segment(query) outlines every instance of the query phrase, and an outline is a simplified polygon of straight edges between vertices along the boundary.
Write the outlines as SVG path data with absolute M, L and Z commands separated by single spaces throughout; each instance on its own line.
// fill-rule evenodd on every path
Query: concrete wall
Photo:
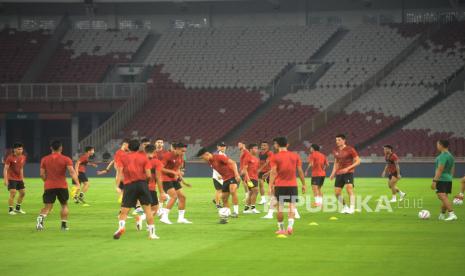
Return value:
M 432 178 L 434 174 L 434 163 L 401 163 L 402 177 L 421 177 Z M 363 164 L 357 169 L 355 176 L 359 177 L 379 177 L 384 167 L 384 163 L 369 163 Z M 212 172 L 210 167 L 203 163 L 187 163 L 186 177 L 211 177 Z M 37 163 L 26 164 L 25 173 L 26 177 L 39 177 L 39 164 Z M 465 163 L 456 163 L 456 177 L 460 177 L 465 176 Z M 88 177 L 95 177 L 96 168 L 88 168 Z M 114 176 L 114 172 L 106 176 Z M 102 164 L 99 168 L 105 168 Z M 305 169 L 308 164 L 304 164 Z M 328 169 L 328 176 L 330 172 Z

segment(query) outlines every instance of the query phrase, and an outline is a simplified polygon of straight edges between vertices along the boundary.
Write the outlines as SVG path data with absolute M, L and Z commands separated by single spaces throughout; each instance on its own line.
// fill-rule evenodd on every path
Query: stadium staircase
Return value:
M 60 45 L 61 40 L 62 40 L 69 28 L 71 28 L 71 23 L 68 16 L 64 15 L 61 20 L 50 39 L 42 46 L 40 53 L 36 57 L 31 65 L 24 75 L 21 81 L 23 83 L 33 83 L 38 79 L 40 75 L 45 69 L 50 60 Z
M 360 85 L 336 101 L 324 110 L 321 111 L 310 119 L 302 124 L 287 135 L 291 145 L 302 144 L 302 138 L 310 136 L 318 130 L 322 128 L 333 118 L 340 114 L 346 106 L 367 92 L 399 65 L 399 64 L 416 50 L 427 38 L 426 33 L 422 33 L 394 58 L 387 64 L 377 72 L 367 79 Z
M 390 127 L 379 133 L 370 139 L 366 141 L 354 146 L 359 150 L 363 150 L 368 146 L 374 144 L 384 138 L 392 134 L 401 129 L 420 116 L 428 111 L 434 106 L 438 104 L 446 99 L 454 93 L 461 90 L 465 89 L 465 70 L 463 67 L 460 72 L 452 78 L 446 86 L 443 92 L 432 98 L 415 111 L 400 120 Z
M 145 60 L 157 42 L 161 35 L 153 33 L 149 33 L 146 37 L 142 44 L 137 51 L 133 56 L 131 62 L 133 64 L 144 64 Z M 103 82 L 124 82 L 125 80 L 118 74 L 117 70 L 117 66 L 114 65 L 109 68 L 106 73 Z M 143 82 L 147 80 L 150 76 L 154 69 L 154 67 L 149 65 L 145 65 L 143 71 L 135 77 L 134 82 Z
M 272 109 L 275 105 L 281 101 L 283 97 L 293 90 L 293 85 L 297 83 L 303 83 L 310 86 L 314 85 L 324 74 L 329 68 L 331 64 L 322 63 L 314 73 L 309 76 L 297 73 L 295 70 L 296 66 L 294 65 L 287 67 L 281 75 L 276 78 L 267 90 L 271 97 L 241 123 L 239 127 L 235 128 L 230 132 L 226 134 L 217 141 L 216 142 L 224 141 L 228 144 L 234 143 L 248 128 L 252 126 L 257 119 L 263 116 Z M 336 31 L 320 49 L 309 59 L 308 63 L 317 63 L 324 58 L 325 55 L 330 52 L 345 35 L 348 31 L 341 28 Z M 209 145 L 212 149 L 215 145 L 215 144 Z

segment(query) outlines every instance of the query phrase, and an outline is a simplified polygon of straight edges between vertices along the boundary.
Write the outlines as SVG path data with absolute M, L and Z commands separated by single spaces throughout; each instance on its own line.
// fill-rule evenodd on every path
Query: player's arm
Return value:
M 246 162 L 243 166 L 242 170 L 242 174 L 244 177 L 244 181 L 246 182 L 250 181 L 249 175 L 248 172 L 248 162 Z
M 155 178 L 157 185 L 158 191 L 160 195 L 160 198 L 162 201 L 166 200 L 166 196 L 164 190 L 163 191 L 162 175 L 161 170 L 155 170 Z
M 145 168 L 145 172 L 147 183 L 151 180 L 152 177 L 151 170 L 150 168 Z
M 180 176 L 178 172 L 176 171 L 164 168 L 161 171 L 166 174 L 168 174 L 172 175 L 176 178 Z
M 116 166 L 116 164 L 115 163 L 116 174 L 115 183 L 115 187 L 118 193 L 121 193 L 121 189 L 119 187 L 120 182 L 121 184 L 123 177 L 122 179 L 123 173 L 123 168 L 121 167 Z
M 397 178 L 401 178 L 400 170 L 400 166 L 398 161 L 395 161 L 396 170 L 398 174 Z
M 270 177 L 269 184 L 270 194 L 273 195 L 274 195 L 274 187 L 275 181 L 277 174 L 277 170 L 276 166 L 272 166 L 272 167 L 270 171 Z
M 388 167 L 388 165 L 386 164 L 382 172 L 381 177 L 385 177 L 386 176 L 386 172 Z
M 331 180 L 334 179 L 336 172 L 338 169 L 338 164 L 336 160 L 334 160 L 334 163 L 332 171 L 330 177 Z
M 3 171 L 4 181 L 5 186 L 8 186 L 9 183 L 8 178 L 8 174 L 9 164 L 5 163 Z
M 347 172 L 360 165 L 361 161 L 360 157 L 358 156 L 353 156 L 354 160 L 352 164 L 346 168 L 345 168 L 342 170 L 341 171 Z
M 43 181 L 46 181 L 46 173 L 45 169 L 41 167 L 40 170 L 40 176 Z
M 440 177 L 444 170 L 445 166 L 444 164 L 439 164 L 438 168 L 436 169 L 434 178 L 433 179 L 431 188 L 434 190 L 436 189 L 436 185 L 440 178 Z
M 80 184 L 77 173 L 76 172 L 72 165 L 68 165 L 70 166 L 67 166 L 68 171 L 72 179 L 75 183 L 76 191 L 77 189 L 76 195 L 79 192 L 80 188 Z
M 302 166 L 298 166 L 297 168 L 297 172 L 301 183 L 302 185 L 302 193 L 304 193 L 305 195 L 306 189 L 305 176 L 303 171 Z
M 270 158 L 266 159 L 265 163 L 261 166 L 260 166 L 258 170 L 260 173 L 263 169 L 269 165 L 269 159 Z
M 231 159 L 228 158 L 228 166 L 233 170 L 236 180 L 236 181 L 240 182 L 240 177 L 237 166 L 236 162 Z
M 101 170 L 97 171 L 97 175 L 102 175 L 108 173 L 111 169 L 111 168 L 113 165 L 115 161 L 114 160 L 110 161 L 110 162 L 104 170 Z
M 309 160 L 308 166 L 307 167 L 305 171 L 305 176 L 309 174 L 308 173 L 310 169 L 313 165 L 313 161 Z
M 78 172 L 79 171 L 79 167 L 81 163 L 80 159 L 78 159 L 75 164 L 74 168 L 75 172 Z

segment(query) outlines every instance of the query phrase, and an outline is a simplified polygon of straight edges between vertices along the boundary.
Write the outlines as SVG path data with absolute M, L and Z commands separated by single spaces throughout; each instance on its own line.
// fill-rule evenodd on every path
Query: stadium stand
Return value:
M 456 156 L 465 156 L 465 130 L 463 120 L 463 108 L 465 105 L 465 91 L 457 91 L 425 113 L 412 121 L 401 129 L 391 134 L 377 142 L 365 148 L 361 153 L 363 155 L 382 155 L 382 146 L 386 144 L 392 144 L 399 156 L 412 156 L 419 157 L 434 156 L 436 152 L 435 144 L 438 139 L 449 139 L 451 144 L 450 149 Z
M 436 89 L 419 86 L 414 86 L 412 87 L 403 87 L 400 89 L 396 87 L 376 87 L 346 107 L 343 112 L 332 120 L 323 128 L 309 137 L 304 138 L 305 144 L 314 143 L 321 145 L 323 151 L 329 153 L 334 146 L 334 140 L 335 134 L 342 133 L 347 135 L 351 144 L 356 145 L 368 140 L 383 130 L 391 126 L 398 121 L 417 109 L 437 94 Z M 302 146 L 298 149 L 304 149 Z
M 128 125 L 124 131 L 126 136 L 132 136 L 136 134 L 141 137 L 162 137 L 168 141 L 181 141 L 190 144 L 195 144 L 207 146 L 213 143 L 238 125 L 242 120 L 253 112 L 262 102 L 263 92 L 247 91 L 243 89 L 231 89 L 227 90 L 203 89 L 192 90 L 180 89 L 154 89 L 153 87 L 148 89 L 151 96 L 145 105 Z
M 22 31 L 10 28 L 5 28 L 0 31 L 0 83 L 6 83 L 19 82 L 22 78 L 36 56 L 40 52 L 41 48 L 50 36 L 50 31 L 46 30 Z
M 285 96 L 281 102 L 260 118 L 241 136 L 240 140 L 251 141 L 257 141 L 266 137 L 274 137 L 278 135 L 285 135 L 319 112 L 325 110 L 328 106 L 348 93 L 352 88 L 361 84 L 384 66 L 398 54 L 412 41 L 411 37 L 405 38 L 394 29 L 384 26 L 362 25 L 351 29 L 347 35 L 328 55 L 324 61 L 335 63 L 324 76 L 317 82 L 317 86 L 312 89 L 303 89 Z
M 79 30 L 74 29 L 67 32 L 61 43 L 61 46 L 54 55 L 48 65 L 45 71 L 40 77 L 40 81 L 45 82 L 66 82 L 89 83 L 102 81 L 108 68 L 113 64 L 130 62 L 133 57 L 149 32 L 146 30 Z
M 164 33 L 145 62 L 152 65 L 163 65 L 162 73 L 170 73 L 172 81 L 184 83 L 185 88 L 264 88 L 290 63 L 304 63 L 336 32 L 337 28 L 333 26 L 318 26 L 314 27 L 294 26 L 282 27 L 235 27 L 171 30 Z
M 422 46 L 418 48 L 396 69 L 395 73 L 391 74 L 381 82 L 385 85 L 415 85 L 419 84 L 432 85 L 436 85 L 441 83 L 449 78 L 463 67 L 465 62 L 465 22 L 455 22 L 444 25 L 429 38 Z

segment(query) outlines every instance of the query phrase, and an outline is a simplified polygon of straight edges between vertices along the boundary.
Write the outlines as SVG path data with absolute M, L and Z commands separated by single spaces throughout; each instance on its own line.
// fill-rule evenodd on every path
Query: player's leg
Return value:
M 221 208 L 222 192 L 221 188 L 215 191 L 215 198 L 216 206 L 217 208 Z
M 239 213 L 239 203 L 237 191 L 238 187 L 238 184 L 234 183 L 230 183 L 232 184 L 229 184 L 229 191 L 231 195 L 232 199 L 233 207 L 233 212 L 232 216 L 233 218 L 237 218 Z M 243 185 L 246 186 L 248 185 Z
M 295 216 L 295 212 L 296 208 L 295 203 L 294 204 L 292 197 L 291 200 L 289 203 L 288 217 L 288 221 L 287 234 L 291 235 L 293 232 L 293 228 Z
M 349 214 L 353 214 L 355 210 L 355 198 L 354 185 L 350 183 L 349 183 L 345 185 L 346 191 L 348 195 L 349 199 L 349 209 L 347 213 Z
M 278 231 L 276 231 L 276 234 L 281 235 L 287 234 L 286 230 L 285 232 L 284 221 L 284 203 L 283 199 L 279 196 L 279 191 L 277 191 L 277 219 Z M 279 187 L 275 187 L 276 190 L 279 190 Z
M 24 186 L 23 188 L 18 191 L 19 193 L 19 194 L 15 208 L 15 212 L 18 213 L 25 214 L 27 213 L 22 210 L 21 206 L 24 200 L 26 193 Z
M 169 199 L 167 205 L 166 203 L 166 208 L 163 209 L 163 212 L 160 221 L 166 224 L 172 224 L 172 223 L 169 219 L 169 213 L 177 200 L 177 194 L 172 182 L 164 182 L 163 184 L 165 191 L 169 196 Z
M 258 180 L 259 186 L 259 190 L 261 198 L 260 202 L 258 203 L 261 205 L 266 203 L 267 201 L 266 195 L 265 192 L 265 182 L 260 175 Z
M 342 206 L 342 208 L 341 212 L 345 212 L 347 207 L 346 207 L 344 198 L 342 194 L 342 187 L 335 187 L 335 191 L 334 189 L 336 199 L 337 199 L 340 206 Z
M 320 193 L 318 185 L 312 181 L 312 190 L 314 197 L 314 204 L 312 205 L 316 206 L 319 206 L 319 193 Z
M 437 189 L 437 195 L 439 199 L 442 203 L 442 208 L 440 209 L 447 211 L 448 215 L 444 220 L 447 221 L 457 220 L 457 217 L 454 212 L 452 206 L 451 202 L 449 200 L 448 195 L 451 193 L 452 189 L 452 182 L 448 182 L 441 181 L 437 182 L 436 191 Z
M 39 231 L 44 229 L 44 223 L 45 219 L 52 209 L 57 197 L 57 189 L 49 189 L 44 191 L 42 198 L 43 198 L 44 207 L 41 209 L 39 214 L 36 220 L 37 224 L 36 225 L 36 230 L 40 230 Z
M 17 191 L 16 188 L 12 188 L 10 189 L 9 190 L 9 196 L 8 200 L 9 212 L 10 215 L 16 215 L 16 212 L 14 210 L 14 202 L 16 195 Z
M 250 212 L 255 214 L 260 213 L 256 208 L 256 202 L 259 192 L 259 185 L 258 181 L 254 180 L 253 179 L 254 187 L 250 188 L 250 198 L 249 200 Z
M 180 223 L 186 224 L 190 224 L 193 222 L 191 222 L 185 218 L 186 201 L 186 197 L 184 193 L 182 188 L 180 188 L 176 190 L 176 194 L 178 199 L 178 218 L 177 222 Z
M 125 224 L 130 208 L 126 207 L 121 207 L 120 212 L 118 217 L 119 221 L 118 226 L 118 230 L 113 234 L 113 238 L 118 240 L 125 231 Z M 123 204 L 124 202 L 124 194 L 123 196 Z
M 85 199 L 85 194 L 87 191 L 89 187 L 89 182 L 87 181 L 83 182 L 81 182 L 81 185 L 82 187 L 79 193 L 79 195 L 75 195 L 75 197 L 74 201 L 76 202 L 76 198 L 81 203 L 86 204 Z
M 57 198 L 60 203 L 61 207 L 60 215 L 61 219 L 61 230 L 67 231 L 69 229 L 67 225 L 68 219 L 69 210 L 68 206 L 69 194 L 68 189 L 56 189 L 56 193 Z

